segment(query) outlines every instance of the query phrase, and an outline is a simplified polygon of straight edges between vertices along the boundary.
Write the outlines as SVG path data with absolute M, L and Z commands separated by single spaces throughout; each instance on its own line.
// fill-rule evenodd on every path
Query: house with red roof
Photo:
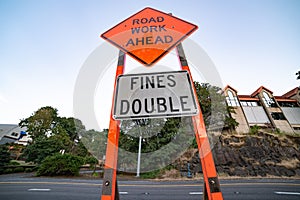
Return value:
M 236 113 L 231 113 L 231 117 L 235 119 L 239 124 L 236 130 L 239 133 L 248 133 L 251 127 L 256 125 L 261 128 L 277 130 L 288 133 L 293 133 L 297 132 L 300 133 L 300 95 L 299 86 L 287 92 L 281 96 L 273 96 L 273 92 L 269 89 L 263 86 L 262 86 L 255 90 L 252 94 L 244 95 L 239 95 L 237 90 L 230 86 L 226 86 L 224 89 L 224 93 L 226 97 L 226 101 L 227 105 L 233 107 Z

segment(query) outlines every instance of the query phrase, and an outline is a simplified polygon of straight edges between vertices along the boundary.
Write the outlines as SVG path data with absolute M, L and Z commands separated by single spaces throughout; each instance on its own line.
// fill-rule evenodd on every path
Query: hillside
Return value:
M 278 135 L 261 132 L 254 135 L 234 135 L 230 134 L 215 136 L 211 136 L 211 143 L 213 147 L 213 153 L 218 174 L 221 176 L 239 176 L 243 177 L 248 176 L 262 177 L 267 176 L 280 176 L 291 177 L 300 176 L 300 136 Z M 201 173 L 200 161 L 197 149 L 190 149 L 179 159 L 174 163 L 174 167 L 183 174 L 187 172 L 188 163 L 190 163 L 190 169 L 193 174 Z

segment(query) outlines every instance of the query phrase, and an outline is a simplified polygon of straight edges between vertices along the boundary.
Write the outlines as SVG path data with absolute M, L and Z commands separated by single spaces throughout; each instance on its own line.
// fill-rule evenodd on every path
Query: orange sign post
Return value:
M 103 182 L 102 193 L 102 200 L 115 200 L 119 199 L 119 194 L 117 186 L 117 173 L 116 175 L 117 170 L 118 146 L 119 137 L 120 129 L 120 121 L 116 120 L 112 117 L 113 113 L 111 111 L 109 129 L 107 143 L 106 152 L 106 156 L 104 170 Z M 121 51 L 119 52 L 118 65 L 116 71 L 114 89 L 115 92 L 116 88 L 116 83 L 117 77 L 123 74 L 124 70 L 125 58 L 125 54 Z
M 192 78 L 188 63 L 184 53 L 181 41 L 197 29 L 197 26 L 166 13 L 148 7 L 133 15 L 109 30 L 100 36 L 105 39 L 120 49 L 119 59 L 115 77 L 114 96 L 116 93 L 117 78 L 123 74 L 124 68 L 125 52 L 146 66 L 150 66 L 156 62 L 173 48 L 176 47 L 182 70 L 187 71 L 192 83 Z M 204 200 L 223 200 L 219 182 L 204 122 L 197 96 L 195 96 L 197 102 L 195 116 L 192 116 L 194 129 L 203 171 L 204 183 Z M 119 200 L 119 195 L 117 185 L 117 176 L 118 144 L 120 129 L 120 118 L 113 117 L 113 109 L 112 109 L 107 143 L 106 156 L 101 200 Z M 113 96 L 113 104 L 115 102 Z M 185 116 L 183 112 L 181 116 Z M 196 93 L 193 86 L 194 93 Z
M 203 173 L 204 179 L 204 199 L 215 200 L 221 200 L 223 199 L 217 174 L 209 142 L 202 113 L 200 107 L 199 100 L 198 103 L 198 110 L 200 111 L 197 115 L 192 117 L 196 140 L 198 147 L 199 154 L 202 166 Z M 177 48 L 177 52 L 180 62 L 182 70 L 185 70 L 189 72 L 191 79 L 192 79 L 191 73 L 183 49 L 182 44 L 180 44 L 175 48 Z M 196 91 L 195 86 L 193 91 Z

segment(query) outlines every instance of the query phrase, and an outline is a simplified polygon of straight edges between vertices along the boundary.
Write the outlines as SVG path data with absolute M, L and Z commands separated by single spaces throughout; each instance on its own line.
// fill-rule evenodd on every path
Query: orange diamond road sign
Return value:
M 123 21 L 101 35 L 101 37 L 108 41 L 143 64 L 149 66 L 156 62 L 165 55 L 173 48 L 199 27 L 193 24 L 163 12 L 147 7 Z

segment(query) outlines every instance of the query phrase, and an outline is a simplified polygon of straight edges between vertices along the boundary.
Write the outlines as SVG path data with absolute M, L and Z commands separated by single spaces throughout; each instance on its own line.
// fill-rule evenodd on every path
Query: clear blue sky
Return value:
M 238 90 L 239 94 L 249 94 L 262 85 L 273 91 L 275 95 L 281 95 L 287 91 L 299 85 L 295 75 L 300 68 L 300 1 L 296 0 L 210 0 L 202 1 L 190 0 L 184 1 L 172 0 L 121 0 L 117 1 L 65 0 L 0 0 L 0 123 L 18 123 L 20 119 L 28 117 L 41 106 L 52 106 L 58 109 L 60 115 L 68 117 L 73 115 L 73 92 L 76 78 L 83 63 L 91 52 L 104 41 L 99 35 L 126 18 L 148 6 L 161 10 L 198 25 L 199 29 L 189 37 L 197 42 L 206 52 L 215 64 L 220 74 L 224 86 L 228 84 Z

